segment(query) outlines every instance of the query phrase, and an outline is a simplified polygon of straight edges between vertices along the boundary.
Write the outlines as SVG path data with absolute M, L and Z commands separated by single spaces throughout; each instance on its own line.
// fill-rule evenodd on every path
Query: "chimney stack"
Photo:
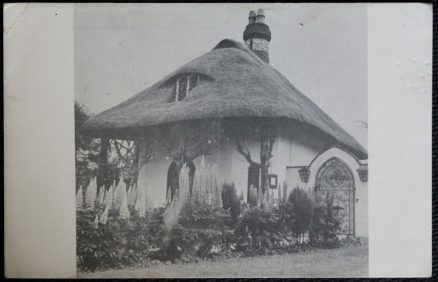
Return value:
M 269 43 L 271 39 L 271 33 L 269 29 L 269 26 L 264 23 L 265 19 L 264 9 L 258 9 L 257 14 L 253 11 L 249 11 L 248 24 L 243 34 L 243 38 L 246 46 L 250 49 L 265 62 L 269 64 Z

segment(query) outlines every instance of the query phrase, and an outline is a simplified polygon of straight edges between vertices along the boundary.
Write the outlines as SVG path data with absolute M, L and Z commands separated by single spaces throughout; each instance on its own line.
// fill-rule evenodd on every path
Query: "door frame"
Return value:
M 327 160 L 321 164 L 315 177 L 315 188 L 314 186 L 315 199 L 319 189 L 319 181 L 322 171 L 329 162 L 334 161 L 338 162 L 342 166 L 348 171 L 349 181 L 351 181 L 350 187 L 348 191 L 349 199 L 348 203 L 352 206 L 349 206 L 349 214 L 349 221 L 352 215 L 352 221 L 353 227 L 348 229 L 353 231 L 349 233 L 339 233 L 338 235 L 356 236 L 356 188 L 354 175 L 348 164 L 341 159 L 337 157 L 332 157 Z

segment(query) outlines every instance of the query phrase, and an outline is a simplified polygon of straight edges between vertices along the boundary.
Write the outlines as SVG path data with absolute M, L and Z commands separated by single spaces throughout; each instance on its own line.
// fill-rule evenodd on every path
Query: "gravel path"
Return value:
M 337 249 L 319 250 L 293 254 L 239 258 L 235 258 L 212 262 L 188 263 L 184 263 L 167 265 L 162 264 L 145 268 L 127 268 L 120 270 L 110 270 L 101 272 L 89 273 L 78 273 L 78 278 L 165 278 L 185 278 L 202 277 L 206 278 L 221 277 L 295 277 L 368 277 L 368 246 L 365 241 L 359 246 L 350 246 Z

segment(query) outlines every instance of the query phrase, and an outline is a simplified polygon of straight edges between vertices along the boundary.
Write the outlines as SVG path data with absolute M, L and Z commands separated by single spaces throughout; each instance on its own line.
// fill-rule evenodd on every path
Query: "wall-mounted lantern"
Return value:
M 359 177 L 362 182 L 367 182 L 368 180 L 368 165 L 360 165 L 360 166 L 357 170 Z
M 302 168 L 298 171 L 301 179 L 303 183 L 304 182 L 307 183 L 309 179 L 310 173 L 310 171 L 308 167 L 304 167 Z
M 277 188 L 278 184 L 278 179 L 277 175 L 273 174 L 269 174 L 268 176 L 269 184 L 270 188 L 273 189 Z

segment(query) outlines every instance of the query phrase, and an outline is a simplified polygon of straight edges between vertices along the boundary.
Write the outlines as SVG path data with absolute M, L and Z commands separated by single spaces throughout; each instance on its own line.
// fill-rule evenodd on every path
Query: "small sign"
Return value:
M 276 174 L 269 174 L 268 176 L 269 184 L 271 189 L 276 189 L 278 184 L 278 179 Z

